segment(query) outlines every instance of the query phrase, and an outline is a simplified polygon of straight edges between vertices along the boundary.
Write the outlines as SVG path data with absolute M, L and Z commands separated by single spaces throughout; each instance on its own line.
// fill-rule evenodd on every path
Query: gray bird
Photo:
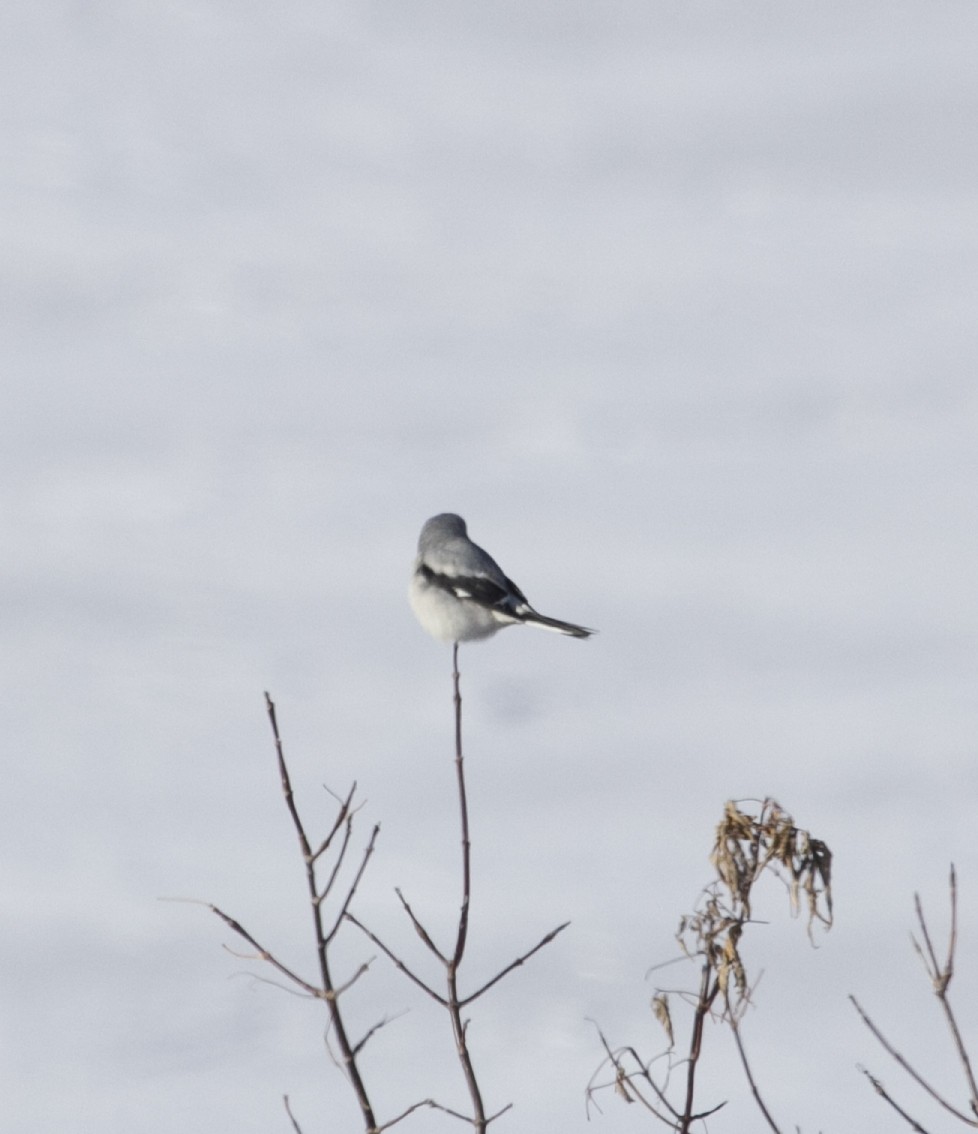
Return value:
M 492 557 L 468 538 L 465 521 L 458 515 L 446 513 L 434 516 L 425 523 L 421 532 L 409 592 L 411 606 L 422 627 L 438 640 L 455 643 L 487 638 L 503 627 L 515 624 L 531 625 L 579 638 L 587 638 L 596 631 L 545 616 L 534 610 L 519 587 L 506 576 Z

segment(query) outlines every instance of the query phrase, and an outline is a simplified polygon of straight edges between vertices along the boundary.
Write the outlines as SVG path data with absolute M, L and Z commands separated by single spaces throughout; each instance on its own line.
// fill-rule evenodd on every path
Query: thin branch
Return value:
M 958 1056 L 964 1072 L 970 1094 L 969 1102 L 974 1115 L 978 1118 L 978 1090 L 969 1055 L 955 1017 L 949 998 L 949 987 L 953 977 L 957 939 L 957 894 L 956 871 L 952 863 L 949 875 L 950 919 L 947 958 L 943 966 L 939 965 L 932 943 L 919 894 L 914 894 L 916 915 L 927 950 L 926 958 L 918 942 L 912 938 L 916 950 L 924 962 L 951 1033 Z
M 267 962 L 311 996 L 317 998 L 322 999 L 324 995 L 321 988 L 308 982 L 281 962 L 268 950 L 264 947 L 238 922 L 215 905 L 208 903 L 208 908 L 220 918 L 231 929 L 245 940 L 256 950 L 255 959 Z
M 733 1034 L 740 1059 L 753 1096 L 757 1105 L 773 1134 L 781 1134 L 780 1129 L 775 1122 L 767 1108 L 762 1098 L 751 1070 L 745 1049 L 741 1038 L 739 1020 L 736 1013 L 731 1008 L 728 996 L 727 998 L 728 1016 L 728 1022 Z
M 354 1046 L 354 1054 L 358 1055 L 372 1037 L 375 1034 L 387 1025 L 404 1014 L 403 1012 L 393 1017 L 385 1017 L 370 1027 L 367 1031 Z
M 276 709 L 270 696 L 266 691 L 265 695 L 266 709 L 272 729 L 283 795 L 299 841 L 304 861 L 309 865 L 312 857 L 309 842 L 295 804 L 291 780 L 285 760 L 282 741 L 278 727 Z M 337 825 L 342 821 L 338 818 Z
M 607 1061 L 615 1070 L 615 1078 L 612 1083 L 602 1084 L 605 1088 L 611 1086 L 629 1102 L 638 1102 L 660 1121 L 674 1131 L 680 1129 L 682 1117 L 669 1101 L 663 1088 L 656 1083 L 651 1073 L 651 1063 L 645 1064 L 632 1046 L 613 1051 L 599 1028 L 598 1034 L 607 1056 Z M 638 1088 L 635 1082 L 636 1077 L 643 1078 L 671 1118 L 656 1109 Z M 691 1122 L 700 1121 L 714 1114 L 725 1106 L 725 1101 L 707 1110 L 691 1115 Z M 601 1088 L 593 1085 L 598 1072 L 593 1075 L 586 1092 L 588 1103 L 594 1102 L 594 1094 Z M 631 1056 L 638 1070 L 629 1072 L 624 1062 L 624 1056 Z M 674 1068 L 670 1061 L 669 1072 Z
M 329 848 L 338 830 L 344 823 L 348 823 L 351 815 L 351 804 L 358 784 L 354 781 L 346 797 L 341 798 L 333 793 L 340 805 L 337 815 L 332 828 L 317 848 L 310 856 L 311 863 L 315 863 Z
M 498 1111 L 487 1117 L 486 1122 L 487 1126 L 506 1113 L 512 1108 L 513 1104 L 511 1103 L 507 1103 Z
M 923 1078 L 901 1053 L 896 1050 L 864 1010 L 854 996 L 850 994 L 849 999 L 864 1023 L 884 1049 L 904 1071 L 942 1107 L 961 1121 L 972 1127 L 978 1126 L 978 1122 L 964 1114 L 952 1105 Z
M 458 970 L 463 959 L 467 938 L 471 888 L 471 852 L 462 745 L 462 704 L 458 663 L 458 641 L 453 644 L 453 680 L 455 715 L 455 760 L 461 821 L 463 893 L 454 953 L 447 967 L 447 990 L 448 1009 L 457 1052 L 474 1112 L 472 1124 L 478 1134 L 485 1134 L 488 1123 L 481 1093 L 467 1044 L 466 1025 L 461 1016 L 461 1001 L 458 990 Z
M 275 705 L 267 691 L 265 697 L 266 707 L 273 735 L 282 791 L 302 852 L 312 916 L 321 983 L 319 993 L 327 1002 L 331 1027 L 335 1034 L 344 1071 L 355 1093 L 367 1132 L 376 1131 L 377 1122 L 343 1019 L 329 964 L 328 948 L 333 936 L 324 932 L 322 904 L 316 873 L 316 864 L 320 851 L 314 856 L 311 851 L 310 843 L 296 805 L 277 720 Z M 353 789 L 341 806 L 332 830 L 327 838 L 328 843 L 346 819 L 353 796 Z M 347 899 L 348 904 L 372 849 L 377 832 L 375 828 L 362 864 Z
M 426 1099 L 411 1105 L 394 1118 L 386 1122 L 377 1129 L 376 1134 L 382 1134 L 382 1132 L 389 1129 L 403 1120 L 419 1109 L 426 1107 L 431 1108 L 438 1108 L 438 1104 L 431 1099 Z
M 458 788 L 461 825 L 463 876 L 463 897 L 461 907 L 455 948 L 452 960 L 456 969 L 463 958 L 467 936 L 471 886 L 471 851 L 466 790 L 463 765 L 460 678 L 458 667 L 458 645 L 456 641 L 453 652 L 453 676 L 455 715 L 456 769 Z
M 403 973 L 422 990 L 444 1007 L 447 1007 L 447 1001 L 437 992 L 431 988 L 419 977 L 372 931 L 352 914 L 347 912 L 345 917 L 370 939 L 392 962 Z
M 290 1102 L 288 1095 L 284 1095 L 283 1098 L 284 1106 L 293 1128 L 296 1134 L 302 1134 L 302 1131 L 291 1109 Z
M 336 987 L 333 993 L 334 998 L 337 998 L 344 994 L 349 988 L 353 987 L 358 980 L 369 971 L 370 961 L 362 963 L 354 972 L 349 979 Z
M 352 818 L 348 815 L 344 824 L 344 835 L 335 857 L 335 861 L 326 882 L 319 891 L 317 899 L 321 904 L 331 892 L 346 856 L 353 829 Z M 318 860 L 318 852 L 310 861 L 310 865 L 314 865 Z
M 332 928 L 325 938 L 326 943 L 331 942 L 335 937 L 350 905 L 367 866 L 368 862 L 374 851 L 376 840 L 381 827 L 377 823 L 373 828 L 370 838 L 366 847 L 358 870 L 348 890 L 343 903 L 336 917 Z
M 558 934 L 572 924 L 568 921 L 557 927 L 549 933 L 527 952 L 509 964 L 476 991 L 463 998 L 460 1002 L 460 1007 L 465 1007 L 477 999 L 515 969 L 521 966 L 531 957 L 556 938 Z
M 857 1068 L 864 1074 L 878 1094 L 904 1119 L 917 1134 L 930 1134 L 916 1119 L 911 1116 L 891 1097 L 881 1081 L 876 1078 L 864 1067 Z
M 629 1102 L 638 1101 L 657 1118 L 672 1129 L 676 1129 L 675 1120 L 679 1120 L 680 1116 L 670 1103 L 664 1092 L 653 1079 L 648 1066 L 643 1063 L 634 1048 L 630 1047 L 620 1049 L 620 1053 L 612 1050 L 606 1038 L 599 1028 L 598 1033 L 600 1041 L 606 1053 L 608 1063 L 616 1070 L 614 1083 L 603 1086 L 613 1086 Z M 667 1118 L 658 1111 L 631 1082 L 633 1074 L 640 1074 L 647 1082 L 662 1105 L 669 1111 L 673 1118 Z M 624 1066 L 621 1053 L 631 1055 L 640 1070 L 629 1074 Z M 589 1103 L 597 1089 L 592 1085 L 598 1072 L 594 1072 L 586 1093 Z
M 402 906 L 409 917 L 416 932 L 431 952 L 441 960 L 446 966 L 449 962 L 448 957 L 441 952 L 415 914 L 399 888 L 395 888 L 395 893 L 401 902 Z

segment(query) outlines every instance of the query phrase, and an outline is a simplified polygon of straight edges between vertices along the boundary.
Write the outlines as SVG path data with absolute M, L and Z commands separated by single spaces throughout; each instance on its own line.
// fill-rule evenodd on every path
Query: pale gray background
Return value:
M 399 883 L 433 923 L 448 926 L 458 898 L 448 650 L 421 635 L 404 600 L 419 525 L 433 512 L 456 509 L 543 611 L 601 628 L 587 644 L 515 628 L 463 654 L 476 877 L 470 968 L 476 982 L 566 917 L 569 932 L 474 1011 L 470 1035 L 489 1105 L 517 1104 L 498 1131 L 644 1131 L 652 1121 L 607 1095 L 604 1116 L 586 1124 L 582 1091 L 600 1056 L 592 1023 L 651 1054 L 659 1047 L 646 968 L 675 954 L 672 932 L 707 878 L 713 826 L 727 798 L 772 794 L 836 851 L 837 928 L 812 951 L 774 884 L 746 956 L 764 974 L 744 1036 L 783 1128 L 835 1132 L 895 1127 L 854 1066 L 871 1065 L 922 1119 L 931 1116 L 861 1028 L 844 996 L 857 992 L 899 1042 L 963 1102 L 956 1069 L 907 934 L 919 888 L 943 937 L 946 867 L 956 860 L 963 890 L 958 1005 L 978 1054 L 978 854 L 976 848 L 978 440 L 978 7 L 970 0 L 840 2 L 294 2 L 54 3 L 6 4 L 0 16 L 3 726 L 1 987 L 3 1128 L 10 1131 L 286 1131 L 280 1095 L 289 1092 L 306 1130 L 360 1130 L 352 1096 L 323 1056 L 320 1010 L 252 979 L 258 969 L 221 951 L 234 941 L 202 907 L 159 902 L 164 895 L 216 901 L 312 973 L 302 875 L 277 786 L 261 691 L 274 692 L 306 815 L 331 814 L 320 785 L 362 784 L 363 826 L 384 825 L 358 909 L 406 952 L 419 956 L 391 891 Z M 363 1066 L 385 1117 L 424 1094 L 466 1104 L 444 1021 L 379 959 L 349 1007 L 358 1026 L 407 1009 L 372 1045 Z M 732 1100 L 711 1131 L 750 1134 L 759 1129 L 722 1030 L 708 1030 L 703 1102 Z M 427 1114 L 403 1130 L 460 1129 Z

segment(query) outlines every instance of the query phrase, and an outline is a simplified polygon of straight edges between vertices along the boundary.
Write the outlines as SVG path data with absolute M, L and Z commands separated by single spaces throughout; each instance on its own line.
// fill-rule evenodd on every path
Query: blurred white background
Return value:
M 869 1065 L 924 1122 L 932 1115 L 858 1022 L 845 996 L 856 992 L 901 1049 L 965 1105 L 960 1075 L 908 935 L 919 889 L 943 939 L 948 862 L 961 872 L 958 1006 L 978 1055 L 978 855 L 975 844 L 978 641 L 978 281 L 977 8 L 967 0 L 880 3 L 543 2 L 42 2 L 0 13 L 0 335 L 4 786 L 0 798 L 3 1128 L 47 1132 L 285 1131 L 284 1092 L 306 1130 L 360 1130 L 354 1098 L 324 1055 L 322 1011 L 253 978 L 262 970 L 221 950 L 235 941 L 203 907 L 158 901 L 171 895 L 217 902 L 303 971 L 314 973 L 301 866 L 278 788 L 261 691 L 273 692 L 309 826 L 332 819 L 329 796 L 357 779 L 366 802 L 359 834 L 383 826 L 357 910 L 407 955 L 421 956 L 392 891 L 399 884 L 431 923 L 448 927 L 459 901 L 449 653 L 417 628 L 406 603 L 407 576 L 422 521 L 455 510 L 543 611 L 601 629 L 587 644 L 516 628 L 462 653 L 476 882 L 469 970 L 473 986 L 568 917 L 572 928 L 473 1009 L 470 1040 L 489 1107 L 515 1104 L 498 1131 L 644 1131 L 652 1121 L 607 1093 L 603 1115 L 586 1122 L 583 1090 L 601 1055 L 593 1023 L 651 1056 L 662 1044 L 648 1006 L 655 982 L 692 983 L 694 970 L 645 971 L 676 954 L 673 931 L 711 874 L 707 853 L 726 798 L 772 795 L 835 851 L 837 926 L 812 950 L 776 886 L 744 953 L 762 979 L 743 1033 L 771 1109 L 787 1131 L 877 1130 L 894 1121 L 855 1069 Z M 422 1096 L 466 1105 L 445 1021 L 379 958 L 349 1003 L 354 1032 L 404 1010 L 370 1045 L 362 1067 L 385 1118 Z M 711 1131 L 748 1134 L 761 1127 L 722 1028 L 709 1029 L 702 1073 L 704 1105 L 731 1098 Z M 457 1122 L 425 1113 L 402 1129 L 453 1130 Z M 340 965 L 376 952 L 351 935 Z

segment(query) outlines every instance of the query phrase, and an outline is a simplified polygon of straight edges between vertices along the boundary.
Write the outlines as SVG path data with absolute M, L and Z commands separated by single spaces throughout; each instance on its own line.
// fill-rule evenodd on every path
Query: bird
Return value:
M 465 520 L 455 513 L 443 513 L 428 519 L 422 528 L 409 589 L 410 604 L 421 626 L 436 639 L 451 643 L 486 639 L 505 626 L 518 624 L 534 626 L 585 640 L 597 631 L 588 628 L 542 615 L 532 607 L 519 587 L 509 579 L 491 556 L 469 539 Z

